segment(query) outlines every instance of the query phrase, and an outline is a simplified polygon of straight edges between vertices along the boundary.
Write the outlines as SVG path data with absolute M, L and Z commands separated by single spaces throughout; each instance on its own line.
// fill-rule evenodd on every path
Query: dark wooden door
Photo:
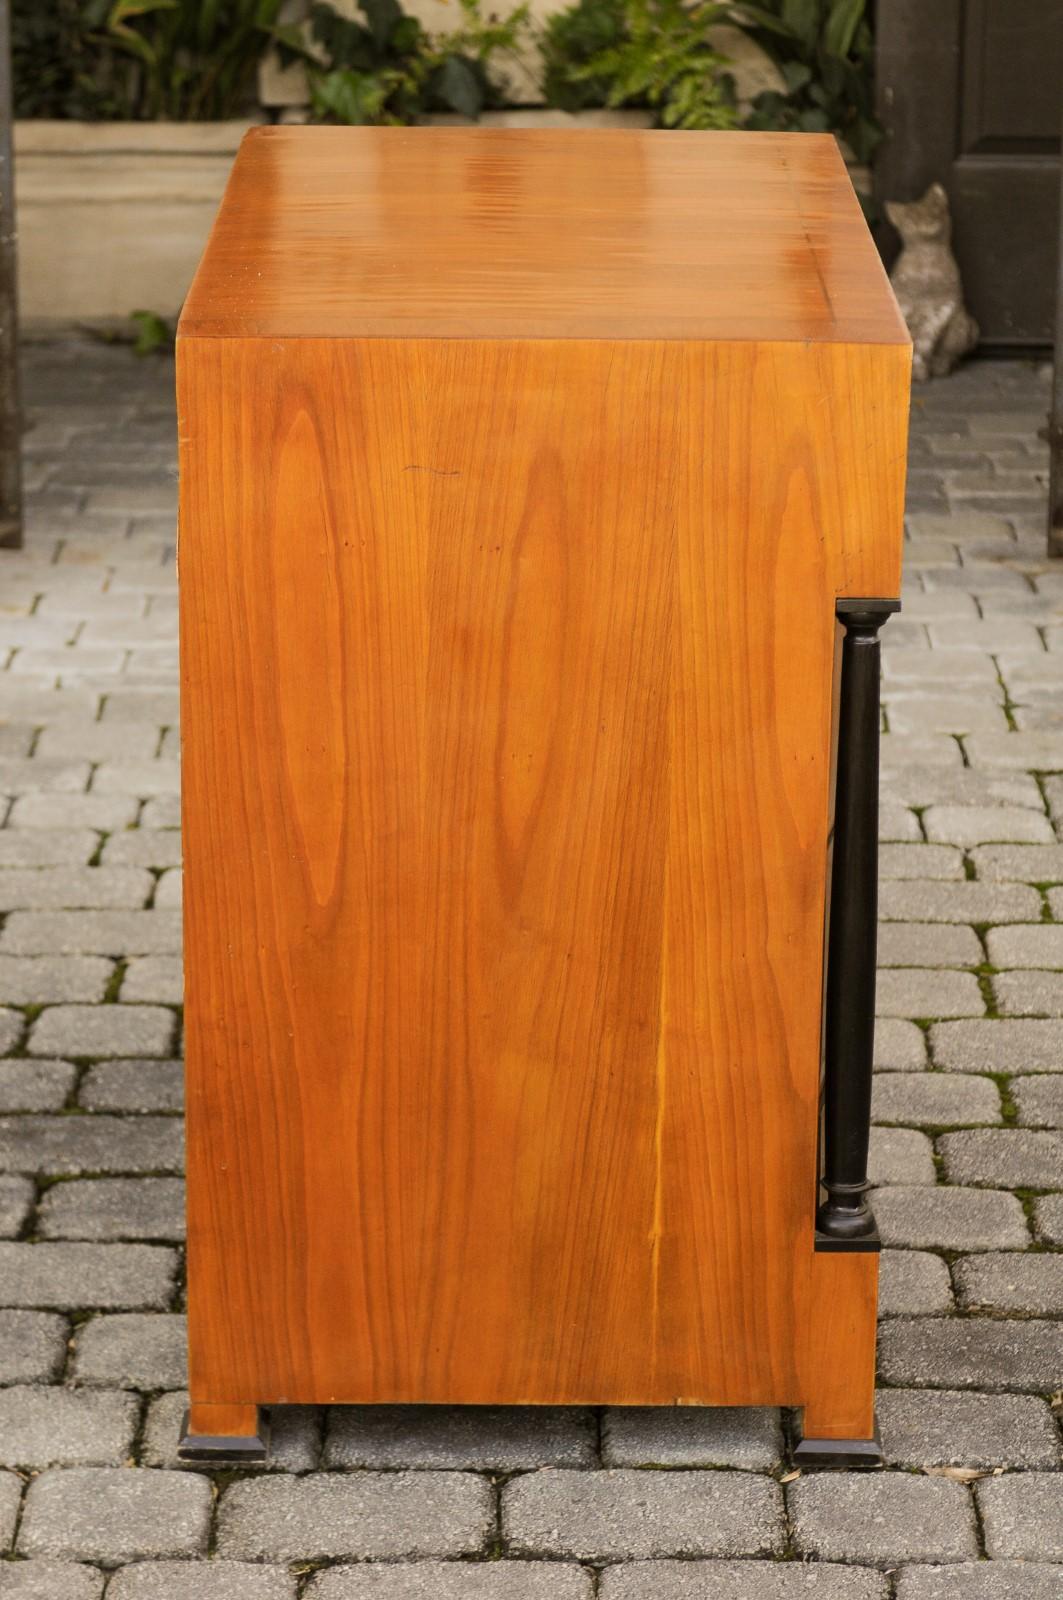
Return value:
M 969 303 L 986 345 L 1040 345 L 1052 342 L 1059 199 L 1060 128 L 1063 117 L 1063 0 L 879 0 L 877 27 L 878 107 L 887 135 L 877 162 L 876 183 L 880 199 L 913 199 L 935 178 L 946 185 L 952 204 L 955 246 Z

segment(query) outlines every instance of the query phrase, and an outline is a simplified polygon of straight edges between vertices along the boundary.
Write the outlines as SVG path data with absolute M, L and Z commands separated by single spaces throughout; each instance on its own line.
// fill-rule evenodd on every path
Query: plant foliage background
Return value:
M 837 132 L 861 162 L 871 158 L 880 135 L 872 111 L 872 32 L 869 0 L 577 0 L 551 15 L 536 37 L 524 4 L 500 16 L 483 12 L 484 0 L 455 0 L 455 27 L 432 34 L 396 0 L 360 0 L 356 17 L 343 16 L 328 0 L 313 0 L 305 24 L 279 24 L 280 0 L 13 0 L 13 60 L 17 116 L 98 119 L 221 120 L 253 112 L 257 64 L 265 50 L 276 47 L 283 61 L 301 60 L 306 69 L 314 118 L 349 123 L 404 123 L 438 111 L 474 118 L 488 107 L 507 103 L 506 62 L 534 37 L 541 49 L 545 103 L 567 110 L 621 106 L 648 109 L 659 126 L 696 129 L 736 127 Z M 760 93 L 750 106 L 739 107 L 731 65 L 718 33 L 722 24 L 741 30 L 773 59 L 781 75 L 781 87 Z

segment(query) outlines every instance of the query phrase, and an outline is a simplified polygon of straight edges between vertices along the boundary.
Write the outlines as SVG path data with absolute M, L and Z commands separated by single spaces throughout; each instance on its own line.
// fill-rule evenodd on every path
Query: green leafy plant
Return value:
M 125 120 L 215 120 L 242 114 L 253 104 L 256 68 L 279 10 L 280 0 L 17 0 L 13 16 L 13 65 L 17 114 L 117 118 Z
M 527 21 L 527 5 L 521 5 L 504 19 L 482 17 L 479 0 L 460 0 L 461 25 L 445 35 L 432 36 L 394 0 L 358 0 L 362 19 L 344 17 L 321 0 L 311 8 L 306 30 L 290 26 L 271 30 L 283 60 L 302 59 L 306 67 L 314 113 L 319 117 L 345 123 L 407 123 L 428 112 L 443 111 L 474 118 L 502 98 L 502 84 L 492 73 L 497 56 L 513 50 L 519 43 Z
M 175 341 L 175 331 L 173 325 L 158 313 L 146 310 L 132 311 L 130 319 L 135 327 L 134 352 L 139 356 L 146 356 L 158 352 L 167 352 L 173 349 Z
M 873 108 L 873 43 L 867 0 L 745 0 L 735 8 L 734 20 L 776 60 L 786 82 L 786 92 L 766 91 L 757 96 L 745 127 L 799 131 L 832 131 L 844 139 L 859 161 L 869 161 L 882 136 Z
M 736 125 L 734 88 L 726 57 L 712 44 L 712 29 L 730 16 L 731 6 L 706 0 L 581 0 L 549 22 L 543 40 L 545 94 L 548 102 L 573 111 L 587 105 L 652 107 L 661 126 L 692 129 L 730 128 Z

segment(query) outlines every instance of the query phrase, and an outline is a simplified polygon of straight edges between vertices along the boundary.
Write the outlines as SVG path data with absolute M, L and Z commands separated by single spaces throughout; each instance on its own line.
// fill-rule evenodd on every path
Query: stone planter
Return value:
M 240 139 L 251 123 L 101 123 L 22 121 L 15 126 L 16 191 L 21 315 L 30 330 L 39 323 L 106 323 L 126 320 L 133 310 L 146 309 L 171 317 L 181 305 L 206 238 Z

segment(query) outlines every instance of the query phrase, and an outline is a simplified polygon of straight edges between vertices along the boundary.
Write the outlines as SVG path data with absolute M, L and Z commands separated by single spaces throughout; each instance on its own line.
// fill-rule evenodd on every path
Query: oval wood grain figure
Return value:
M 246 139 L 180 327 L 179 382 L 192 1426 L 264 1402 L 799 1404 L 820 1439 L 871 1433 L 876 1258 L 813 1252 L 836 598 L 898 592 L 909 347 L 832 139 L 812 136 L 261 128 Z

